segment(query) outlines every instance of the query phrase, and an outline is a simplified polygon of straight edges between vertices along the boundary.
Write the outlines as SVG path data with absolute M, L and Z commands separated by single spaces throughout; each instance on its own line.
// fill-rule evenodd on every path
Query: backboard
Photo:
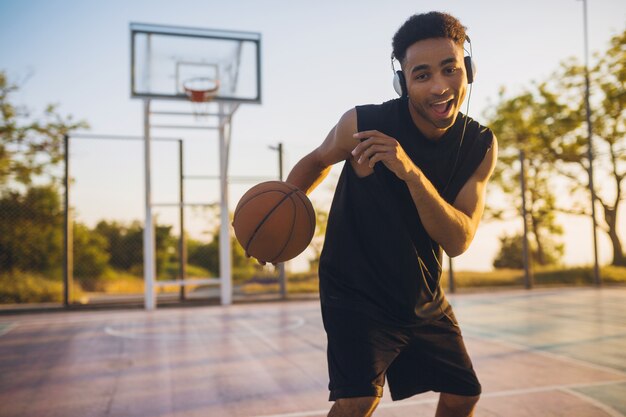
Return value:
M 214 100 L 247 103 L 261 103 L 261 33 L 166 26 L 152 24 L 130 23 L 131 43 L 131 97 L 178 100 L 189 100 L 184 87 L 187 81 L 200 78 L 216 79 L 220 85 Z

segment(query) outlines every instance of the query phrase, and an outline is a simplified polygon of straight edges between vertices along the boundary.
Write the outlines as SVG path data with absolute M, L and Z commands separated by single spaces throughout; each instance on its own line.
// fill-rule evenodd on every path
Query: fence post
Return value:
M 179 216 L 180 228 L 179 251 L 179 279 L 185 281 L 187 273 L 186 271 L 187 255 L 187 251 L 185 234 L 184 197 L 184 174 L 183 139 L 178 139 L 179 157 Z M 185 285 L 180 285 L 180 301 L 185 300 L 186 296 L 185 291 Z
M 69 160 L 69 137 L 66 133 L 64 136 L 64 176 L 63 180 L 64 186 L 64 244 L 63 267 L 63 306 L 68 307 L 70 303 L 71 291 L 71 284 L 73 280 L 73 253 L 72 224 L 70 202 L 70 183 Z
M 453 267 L 453 259 L 450 257 L 448 257 L 449 263 L 449 292 L 451 293 L 455 293 L 456 291 L 455 281 Z
M 528 225 L 526 205 L 526 187 L 525 164 L 525 155 L 524 150 L 520 150 L 519 156 L 520 164 L 520 181 L 521 185 L 522 207 L 523 229 L 523 253 L 524 275 L 525 288 L 530 290 L 533 286 L 533 278 L 532 271 L 530 267 L 531 257 L 529 253 L 528 238 Z

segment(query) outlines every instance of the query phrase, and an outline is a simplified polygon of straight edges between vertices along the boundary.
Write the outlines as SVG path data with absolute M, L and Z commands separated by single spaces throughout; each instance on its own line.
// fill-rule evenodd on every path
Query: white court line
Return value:
M 8 323 L 8 324 L 5 328 L 0 331 L 0 337 L 8 333 L 17 326 L 17 323 Z
M 107 315 L 103 312 L 101 316 L 74 317 L 64 316 L 51 317 L 44 319 L 40 319 L 36 318 L 32 319 L 26 318 L 17 320 L 16 323 L 22 326 L 60 325 L 71 324 L 78 324 L 98 322 L 117 321 L 126 320 L 130 319 L 128 314 L 122 315 L 123 314 Z M 142 313 L 140 312 L 132 311 L 135 313 Z
M 275 351 L 279 351 L 280 349 L 273 341 L 266 336 L 266 333 L 261 332 L 244 319 L 243 318 L 235 320 L 235 322 L 241 325 L 251 334 L 262 340 L 268 346 Z M 301 318 L 301 323 L 299 327 L 304 324 L 304 319 Z
M 470 338 L 497 343 L 515 349 L 522 351 L 534 353 L 547 357 L 554 360 L 558 360 L 571 363 L 604 372 L 616 374 L 622 377 L 626 377 L 626 372 L 606 366 L 595 364 L 590 362 L 551 352 L 509 341 L 500 339 L 494 336 L 490 337 L 482 335 L 471 335 L 464 334 L 463 338 Z M 472 325 L 461 325 L 462 329 L 470 328 L 471 330 Z
M 577 391 L 567 388 L 562 389 L 562 391 L 568 393 L 566 394 L 572 395 L 584 401 L 589 403 L 598 408 L 604 411 L 611 417 L 624 417 L 624 415 L 620 412 L 605 404 Z
M 481 394 L 481 398 L 496 398 L 538 393 L 553 391 L 558 390 L 564 391 L 575 388 L 581 388 L 585 387 L 609 385 L 626 382 L 626 379 L 622 380 L 600 382 L 585 384 L 582 383 L 576 384 L 554 385 L 541 387 L 510 390 L 498 391 Z M 380 404 L 376 409 L 386 409 L 406 407 L 425 404 L 436 404 L 439 398 L 430 398 L 421 400 L 405 401 Z M 268 415 L 259 415 L 254 417 L 314 417 L 327 415 L 329 408 L 322 410 L 309 410 L 307 411 Z M 611 417 L 624 417 L 614 410 L 610 413 Z M 605 405 L 602 405 L 593 403 L 605 411 L 612 410 Z
M 13 318 L 9 321 L 4 321 L 0 318 L 0 324 L 13 323 L 23 326 L 55 325 L 60 324 L 77 324 L 98 322 L 121 321 L 127 321 L 134 318 L 136 321 L 164 317 L 168 319 L 173 319 L 182 315 L 186 315 L 191 311 L 204 318 L 221 318 L 224 316 L 226 309 L 236 314 L 249 315 L 256 314 L 259 310 L 253 309 L 250 313 L 251 307 L 246 305 L 235 305 L 226 307 L 220 306 L 192 307 L 192 310 L 183 308 L 177 309 L 164 309 L 148 312 L 138 309 L 103 311 L 61 311 L 45 317 L 37 317 L 43 314 L 35 313 Z M 262 313 L 262 317 L 271 317 L 278 316 L 280 313 L 272 311 L 272 305 L 263 306 Z M 315 312 L 319 312 L 319 308 L 313 309 L 298 308 L 308 313 Z M 294 315 L 296 318 L 301 316 Z M 306 303 L 310 301 L 302 301 Z
M 157 340 L 161 339 L 168 340 L 182 340 L 191 339 L 206 340 L 215 339 L 224 336 L 255 336 L 260 338 L 271 347 L 274 349 L 279 349 L 266 335 L 290 331 L 294 330 L 303 326 L 306 321 L 303 317 L 297 316 L 291 316 L 292 323 L 286 326 L 272 328 L 260 329 L 256 328 L 243 319 L 237 319 L 233 321 L 243 326 L 245 331 L 229 331 L 222 333 L 215 329 L 218 334 L 214 336 L 207 334 L 190 335 L 189 333 L 179 334 L 167 332 L 143 333 L 133 330 L 129 331 L 108 326 L 104 327 L 104 333 L 116 337 L 140 340 Z M 144 324 L 139 322 L 138 330 L 142 330 L 141 324 Z M 265 318 L 270 316 L 262 316 Z M 219 317 L 214 318 L 219 320 Z

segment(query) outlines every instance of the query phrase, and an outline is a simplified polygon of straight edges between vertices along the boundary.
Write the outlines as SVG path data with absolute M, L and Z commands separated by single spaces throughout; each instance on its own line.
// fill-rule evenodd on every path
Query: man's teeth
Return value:
M 437 112 L 439 113 L 443 113 L 447 112 L 449 103 L 450 103 L 452 99 L 448 100 L 431 104 L 432 108 Z

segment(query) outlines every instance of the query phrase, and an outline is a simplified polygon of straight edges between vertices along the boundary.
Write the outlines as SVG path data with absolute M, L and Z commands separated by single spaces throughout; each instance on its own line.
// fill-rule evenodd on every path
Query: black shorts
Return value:
M 481 388 L 464 345 L 461 333 L 450 307 L 442 319 L 423 323 L 408 327 L 393 327 L 374 320 L 362 313 L 336 307 L 322 306 L 322 317 L 328 340 L 327 357 L 328 357 L 330 402 L 340 398 L 382 396 L 385 377 L 388 381 L 392 399 L 399 400 L 428 391 L 444 392 L 458 395 L 475 396 L 480 394 Z

